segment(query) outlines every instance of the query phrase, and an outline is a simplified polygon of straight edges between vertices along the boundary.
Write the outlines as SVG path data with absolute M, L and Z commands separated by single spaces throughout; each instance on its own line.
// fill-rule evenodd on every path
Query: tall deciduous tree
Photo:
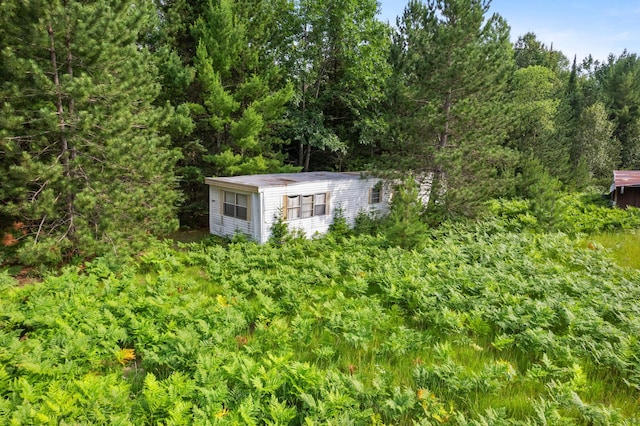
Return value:
M 393 79 L 399 86 L 397 97 L 400 104 L 397 143 L 391 147 L 394 163 L 416 171 L 430 180 L 429 209 L 440 208 L 446 214 L 475 215 L 482 201 L 500 192 L 505 186 L 504 178 L 513 158 L 513 151 L 502 146 L 506 139 L 507 123 L 506 119 L 507 81 L 513 70 L 513 55 L 507 23 L 498 14 L 488 15 L 490 1 L 472 0 L 431 0 L 426 3 L 411 1 L 406 8 L 395 38 L 395 67 L 400 76 Z
M 609 121 L 605 107 L 602 103 L 598 102 L 584 109 L 578 122 L 576 133 L 576 142 L 591 175 L 597 179 L 610 179 L 612 171 L 617 168 L 620 162 L 621 152 L 621 145 L 614 135 L 615 124 Z
M 378 5 L 376 0 L 301 0 L 296 3 L 297 26 L 291 52 L 285 58 L 296 88 L 293 107 L 290 113 L 292 120 L 291 139 L 297 143 L 298 165 L 309 170 L 312 152 L 344 154 L 352 147 L 373 142 L 375 133 L 383 126 L 379 107 L 384 97 L 385 80 L 391 72 L 387 60 L 389 42 L 387 26 L 376 19 Z M 318 161 L 324 167 L 331 167 L 337 161 Z
M 57 262 L 70 255 L 88 256 L 116 249 L 126 243 L 143 244 L 148 233 L 161 234 L 176 229 L 175 206 L 178 199 L 172 169 L 178 154 L 167 148 L 169 140 L 158 135 L 172 113 L 171 109 L 153 107 L 152 103 L 159 90 L 154 69 L 147 53 L 138 42 L 154 12 L 151 3 L 143 0 L 88 2 L 69 0 L 37 1 L 6 0 L 0 3 L 0 44 L 2 48 L 0 64 L 0 101 L 4 110 L 0 120 L 0 147 L 3 171 L 0 175 L 0 211 L 11 219 L 22 222 L 28 230 L 19 252 L 24 262 Z
M 568 180 L 569 158 L 571 146 L 561 135 L 556 120 L 558 119 L 562 93 L 560 80 L 551 69 L 538 65 L 517 69 L 512 79 L 513 125 L 510 140 L 519 151 L 529 157 L 537 158 L 553 177 Z

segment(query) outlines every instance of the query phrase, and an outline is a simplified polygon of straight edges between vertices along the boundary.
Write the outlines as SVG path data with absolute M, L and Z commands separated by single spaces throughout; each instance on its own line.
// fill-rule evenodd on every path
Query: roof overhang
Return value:
M 233 190 L 255 193 L 259 192 L 259 187 L 257 186 L 239 182 L 226 181 L 220 178 L 212 178 L 206 177 L 205 182 L 207 185 L 219 187 L 226 189 Z
M 206 177 L 204 182 L 208 185 L 234 190 L 257 193 L 269 188 L 298 185 L 311 182 L 324 181 L 341 181 L 367 178 L 364 172 L 321 172 L 288 173 L 248 175 L 228 177 Z

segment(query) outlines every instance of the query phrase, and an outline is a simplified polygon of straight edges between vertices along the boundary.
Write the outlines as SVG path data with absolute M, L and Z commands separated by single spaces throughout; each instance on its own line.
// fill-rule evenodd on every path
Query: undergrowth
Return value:
M 424 231 L 413 247 L 404 248 L 382 235 L 352 235 L 343 228 L 339 234 L 313 240 L 283 238 L 266 245 L 238 241 L 222 244 L 210 240 L 174 246 L 168 241 L 129 261 L 104 256 L 82 266 L 71 266 L 39 283 L 21 286 L 5 272 L 0 272 L 0 424 L 212 424 L 575 425 L 638 425 L 640 388 L 640 271 L 615 265 L 600 242 L 590 247 L 580 232 L 538 232 L 534 221 L 512 205 L 502 203 L 502 209 L 517 210 L 480 223 L 452 224 Z M 405 229 L 398 219 L 394 232 Z

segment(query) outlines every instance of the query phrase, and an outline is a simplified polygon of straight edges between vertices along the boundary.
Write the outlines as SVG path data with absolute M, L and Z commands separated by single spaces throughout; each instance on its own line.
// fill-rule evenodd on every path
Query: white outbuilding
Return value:
M 309 172 L 206 178 L 205 182 L 209 187 L 210 234 L 228 237 L 239 233 L 244 234 L 254 241 L 262 243 L 267 242 L 271 234 L 271 226 L 281 217 L 288 225 L 290 230 L 301 230 L 308 237 L 327 232 L 339 208 L 349 225 L 353 226 L 356 216 L 362 212 L 383 215 L 388 214 L 390 193 L 381 179 L 359 172 Z

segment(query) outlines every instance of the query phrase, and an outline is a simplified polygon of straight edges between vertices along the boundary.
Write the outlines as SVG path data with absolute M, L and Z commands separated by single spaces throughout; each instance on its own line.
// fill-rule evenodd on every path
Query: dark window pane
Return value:
M 224 206 L 224 215 L 232 217 L 235 217 L 235 207 L 233 204 L 229 204 L 225 203 Z
M 236 216 L 238 219 L 247 220 L 247 208 L 238 206 L 236 209 Z

